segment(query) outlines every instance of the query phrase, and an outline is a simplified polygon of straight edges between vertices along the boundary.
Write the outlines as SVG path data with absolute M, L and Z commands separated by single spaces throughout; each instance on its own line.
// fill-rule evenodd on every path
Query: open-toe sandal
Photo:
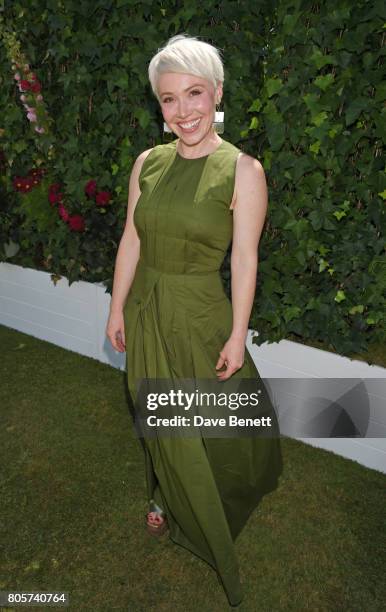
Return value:
M 161 536 L 167 531 L 168 527 L 166 516 L 163 512 L 161 513 L 153 511 L 146 514 L 146 526 L 148 533 L 154 536 Z

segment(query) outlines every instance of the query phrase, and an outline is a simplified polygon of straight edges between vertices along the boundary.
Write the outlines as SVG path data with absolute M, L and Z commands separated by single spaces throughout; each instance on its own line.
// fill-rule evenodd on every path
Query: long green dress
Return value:
M 221 349 L 232 331 L 232 306 L 224 291 L 219 269 L 232 239 L 233 213 L 229 208 L 234 189 L 236 159 L 241 150 L 225 140 L 211 154 L 194 159 L 184 158 L 176 151 L 177 138 L 171 143 L 155 146 L 143 163 L 139 180 L 141 193 L 134 212 L 134 221 L 140 240 L 140 256 L 133 281 L 124 308 L 128 388 L 135 405 L 138 381 L 144 378 L 217 378 L 215 367 Z M 234 541 L 263 495 L 276 489 L 282 469 L 282 457 L 279 438 L 175 438 L 157 437 L 144 440 L 148 494 L 167 514 L 171 539 L 206 561 L 216 570 L 231 605 L 236 605 L 243 599 Z M 244 364 L 233 376 L 257 379 L 261 378 L 246 347 Z

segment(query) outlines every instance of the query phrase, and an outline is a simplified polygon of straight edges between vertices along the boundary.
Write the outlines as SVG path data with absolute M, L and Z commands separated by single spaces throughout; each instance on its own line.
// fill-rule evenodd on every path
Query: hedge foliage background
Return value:
M 385 49 L 385 9 L 383 1 L 343 1 L 308 2 L 300 0 L 186 3 L 171 1 L 89 0 L 52 3 L 41 0 L 7 3 L 0 14 L 0 153 L 1 183 L 0 260 L 31 267 L 75 280 L 104 281 L 111 292 L 114 262 L 126 215 L 128 182 L 133 162 L 142 150 L 176 137 L 162 134 L 163 119 L 148 82 L 147 67 L 152 56 L 174 33 L 187 32 L 220 47 L 225 63 L 224 106 L 226 139 L 261 161 L 266 171 L 270 199 L 269 214 L 260 247 L 257 292 L 249 326 L 259 330 L 258 343 L 289 337 L 323 342 L 344 355 L 366 349 L 370 342 L 385 342 L 385 297 L 386 281 L 384 241 L 386 181 L 382 148 L 385 135 L 385 89 L 382 66 Z M 20 90 L 15 75 L 26 76 L 31 69 L 36 92 Z M 229 250 L 221 271 L 229 293 Z M 36 179 L 29 189 L 29 177 Z

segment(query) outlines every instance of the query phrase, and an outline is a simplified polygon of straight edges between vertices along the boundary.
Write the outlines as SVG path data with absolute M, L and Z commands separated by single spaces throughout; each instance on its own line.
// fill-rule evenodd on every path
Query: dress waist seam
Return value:
M 192 277 L 198 277 L 200 278 L 208 276 L 218 276 L 220 271 L 219 268 L 209 271 L 195 272 L 177 272 L 166 270 L 152 266 L 146 263 L 140 259 L 138 262 L 137 270 L 140 266 L 142 270 L 143 269 L 147 269 L 161 275 L 171 276 Z

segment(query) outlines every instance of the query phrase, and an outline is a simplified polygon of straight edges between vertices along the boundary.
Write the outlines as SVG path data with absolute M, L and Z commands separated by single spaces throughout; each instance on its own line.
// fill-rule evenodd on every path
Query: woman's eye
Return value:
M 203 92 L 200 90 L 192 90 L 190 93 L 194 95 L 199 95 Z M 169 101 L 172 101 L 172 96 L 171 98 L 170 96 L 165 98 L 161 101 L 164 103 L 169 103 Z

